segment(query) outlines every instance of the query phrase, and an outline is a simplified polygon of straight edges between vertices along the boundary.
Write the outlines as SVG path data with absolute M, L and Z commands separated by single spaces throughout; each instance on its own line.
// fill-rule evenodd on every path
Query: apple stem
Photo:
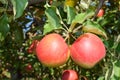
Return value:
M 65 27 L 67 31 L 69 30 L 67 26 L 65 25 L 63 21 L 61 21 L 61 25 L 62 23 L 64 28 Z
M 67 34 L 68 32 L 68 31 L 62 27 L 60 28 L 65 31 Z
M 71 33 L 72 38 L 76 40 L 78 38 L 74 37 Z
M 61 24 L 63 24 L 63 28 L 64 26 L 68 32 L 68 28 L 63 21 L 63 20 L 60 14 L 59 10 L 58 10 L 56 11 L 58 16 L 59 16 Z

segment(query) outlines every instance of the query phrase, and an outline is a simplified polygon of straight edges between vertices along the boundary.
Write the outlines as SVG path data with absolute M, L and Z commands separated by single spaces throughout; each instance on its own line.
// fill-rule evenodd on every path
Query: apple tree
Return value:
M 62 80 L 63 74 L 65 71 L 69 71 L 64 75 L 66 80 L 66 75 L 70 78 L 70 76 L 74 76 L 79 80 L 120 80 L 120 0 L 105 0 L 99 10 L 97 14 L 95 14 L 98 5 L 100 0 L 0 0 L 0 80 Z

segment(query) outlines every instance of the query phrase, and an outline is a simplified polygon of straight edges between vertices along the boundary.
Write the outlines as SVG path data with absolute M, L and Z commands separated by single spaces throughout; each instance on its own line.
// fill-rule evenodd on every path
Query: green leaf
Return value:
M 111 77 L 113 73 L 113 63 L 107 70 L 105 74 L 105 79 L 103 80 L 110 80 Z
M 41 80 L 51 80 L 47 77 L 46 77 Z
M 11 78 L 10 72 L 9 72 L 6 70 L 5 69 L 2 73 L 3 76 L 4 74 L 7 78 Z
M 104 26 L 109 23 L 109 20 L 107 18 L 101 17 L 99 18 L 97 18 L 97 22 L 102 26 Z
M 0 49 L 0 53 L 4 52 L 4 50 Z
M 1 3 L 3 4 L 7 4 L 9 2 L 6 0 L 0 0 Z
M 107 39 L 107 36 L 103 28 L 96 22 L 89 20 L 87 20 L 84 24 L 82 30 L 86 32 L 91 32 L 96 34 L 101 35 Z
M 2 33 L 0 33 L 0 41 L 1 43 L 4 39 L 4 35 L 3 37 Z
M 119 53 L 120 53 L 120 42 L 119 42 L 116 48 L 116 52 Z
M 15 26 L 15 29 L 13 33 L 14 33 L 14 38 L 16 43 L 17 42 L 21 47 L 23 40 L 23 32 L 22 27 L 18 26 Z
M 4 12 L 5 10 L 6 12 L 6 9 L 2 7 L 0 7 L 0 13 Z
M 113 77 L 112 75 L 111 80 L 119 80 L 120 78 L 120 61 L 118 59 L 113 65 Z
M 72 24 L 76 23 L 80 23 L 81 24 L 87 19 L 93 16 L 94 14 L 94 12 L 89 10 L 84 13 L 77 14 L 72 22 Z
M 6 14 L 3 14 L 0 18 L 0 38 L 1 36 L 0 41 L 3 41 L 7 35 L 10 29 L 8 22 L 8 18 Z
M 75 18 L 76 12 L 75 14 L 75 9 L 73 7 L 67 6 L 67 23 L 70 24 L 71 24 L 72 20 Z
M 46 23 L 44 26 L 44 32 L 43 30 L 44 33 L 42 34 L 45 34 L 54 30 L 56 28 L 49 23 Z
M 55 7 L 48 7 L 45 12 L 45 13 L 47 17 L 47 22 L 44 27 L 44 34 L 45 34 L 52 31 L 52 30 L 56 29 L 60 29 L 61 26 L 60 21 L 61 21 L 56 12 L 57 12 L 57 8 Z
M 28 0 L 11 0 L 13 6 L 13 10 L 15 19 L 20 17 L 23 13 L 28 4 Z
M 57 12 L 56 14 L 57 8 L 55 7 L 50 7 L 46 9 L 45 13 L 48 19 L 48 22 L 52 24 L 52 26 L 53 26 L 59 27 L 60 25 L 60 21 L 59 23 L 60 19 L 57 14 Z
M 104 80 L 104 76 L 102 76 L 97 79 L 98 80 Z
M 80 6 L 84 9 L 88 9 L 91 2 L 91 0 L 81 0 L 80 2 Z

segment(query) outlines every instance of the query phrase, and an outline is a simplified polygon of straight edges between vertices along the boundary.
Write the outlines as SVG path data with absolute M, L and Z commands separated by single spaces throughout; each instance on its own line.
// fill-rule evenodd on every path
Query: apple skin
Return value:
M 71 45 L 70 49 L 71 53 L 71 57 L 74 62 L 80 66 L 84 68 L 89 69 L 95 66 L 101 59 L 105 57 L 106 53 L 106 50 L 104 44 L 99 37 L 94 34 L 90 33 L 86 33 L 82 35 Z
M 35 49 L 37 45 L 37 44 L 39 41 L 38 40 L 34 40 L 31 44 L 27 50 L 28 53 L 35 53 Z
M 68 59 L 70 55 L 69 56 L 70 52 L 68 51 L 70 51 L 68 46 L 65 42 L 62 36 L 56 33 L 52 33 L 50 34 L 49 34 L 42 38 L 42 39 L 38 44 L 36 48 L 36 54 L 40 62 L 46 66 L 51 67 L 55 67 L 60 66 L 67 62 Z
M 100 9 L 97 15 L 97 17 L 102 17 L 104 14 L 104 10 L 102 9 Z
M 28 63 L 25 68 L 25 69 L 27 72 L 31 72 L 33 69 L 32 65 Z
M 62 76 L 62 80 L 79 80 L 78 77 L 78 75 L 76 71 L 74 70 L 64 70 Z

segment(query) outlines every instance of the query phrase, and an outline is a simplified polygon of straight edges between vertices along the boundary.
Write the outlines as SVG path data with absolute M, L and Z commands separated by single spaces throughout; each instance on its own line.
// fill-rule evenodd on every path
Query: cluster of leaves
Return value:
M 0 0 L 0 33 L 0 79 L 9 79 L 15 80 L 18 79 L 30 79 L 37 80 L 35 79 L 50 80 L 61 80 L 61 75 L 63 70 L 68 69 L 73 69 L 77 71 L 80 79 L 97 80 L 116 80 L 120 79 L 120 60 L 119 62 L 120 56 L 120 26 L 119 28 L 120 22 L 120 7 L 119 9 L 120 4 L 119 0 L 117 1 L 112 0 L 106 1 L 103 7 L 105 11 L 105 15 L 102 17 L 93 19 L 94 14 L 96 7 L 98 3 L 97 0 L 91 1 L 93 0 L 65 0 L 67 1 L 61 0 L 60 1 L 54 0 L 49 4 L 49 2 L 48 1 L 39 3 L 32 6 L 28 6 L 28 1 L 26 0 Z M 88 70 L 82 68 L 74 63 L 73 63 L 71 59 L 64 65 L 56 68 L 49 68 L 42 65 L 37 59 L 35 54 L 28 54 L 27 50 L 32 41 L 36 39 L 40 39 L 45 35 L 51 33 L 51 32 L 55 32 L 61 34 L 65 39 L 68 44 L 71 45 L 74 40 L 83 33 L 86 32 L 91 32 L 97 35 L 102 39 L 105 44 L 107 52 L 107 54 L 105 58 L 93 68 Z M 31 69 L 26 69 L 27 64 L 28 65 L 32 65 Z

